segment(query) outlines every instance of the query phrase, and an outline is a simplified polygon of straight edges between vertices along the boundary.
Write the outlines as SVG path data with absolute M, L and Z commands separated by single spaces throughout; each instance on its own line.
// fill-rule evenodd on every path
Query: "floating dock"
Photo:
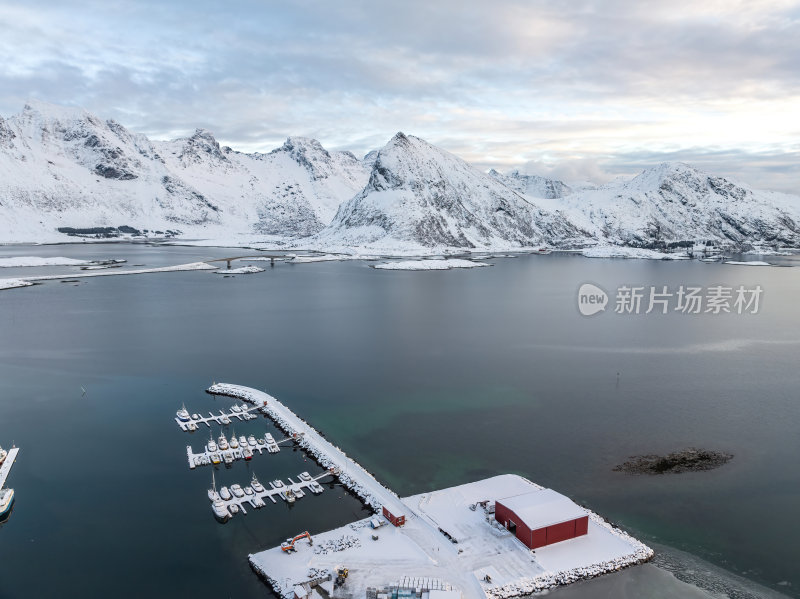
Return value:
M 214 451 L 210 451 L 206 445 L 200 453 L 194 453 L 191 446 L 187 446 L 187 457 L 190 470 L 200 466 L 212 464 L 232 463 L 232 462 L 245 459 L 243 447 L 223 450 L 218 449 Z M 248 444 L 248 447 L 254 456 L 257 452 L 260 456 L 263 452 L 272 453 L 278 453 L 280 450 L 279 443 L 294 439 L 287 438 L 277 442 L 267 433 L 265 436 L 257 439 L 257 444 L 254 446 Z
M 278 498 L 288 503 L 292 502 L 305 496 L 306 491 L 316 495 L 323 493 L 323 487 L 317 482 L 321 479 L 333 475 L 333 472 L 328 471 L 312 477 L 305 472 L 298 476 L 299 482 L 295 482 L 291 477 L 287 483 L 277 480 L 264 485 L 264 491 L 258 493 L 250 485 L 242 486 L 244 495 L 240 497 L 233 496 L 227 500 L 223 499 L 217 491 L 216 496 L 210 496 L 211 501 L 219 500 L 223 502 L 229 514 L 234 515 L 230 510 L 230 505 L 236 505 L 241 513 L 247 515 L 245 504 L 255 509 L 266 506 L 264 499 L 276 504 Z M 290 496 L 295 498 L 291 501 L 288 491 L 292 491 Z
M 15 447 L 11 447 L 8 451 L 6 458 L 3 463 L 0 467 L 0 489 L 2 489 L 4 485 L 16 458 L 20 448 Z
M 256 419 L 258 417 L 252 412 L 257 412 L 258 408 L 243 405 L 239 411 L 230 410 L 229 412 L 220 411 L 218 416 L 209 411 L 209 416 L 202 416 L 198 414 L 193 414 L 193 416 L 198 415 L 198 419 L 193 417 L 188 420 L 182 420 L 176 416 L 175 420 L 179 427 L 185 432 L 195 431 L 199 424 L 204 424 L 210 428 L 213 421 L 220 426 L 230 424 L 232 418 L 236 418 L 240 421 L 244 421 Z M 193 422 L 195 426 L 195 430 L 190 427 Z

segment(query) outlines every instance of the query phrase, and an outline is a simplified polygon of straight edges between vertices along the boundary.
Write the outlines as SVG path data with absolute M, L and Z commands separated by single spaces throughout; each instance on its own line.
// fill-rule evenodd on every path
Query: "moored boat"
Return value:
M 10 488 L 0 489 L 0 517 L 5 516 L 10 510 L 13 503 L 14 497 L 14 490 Z
M 179 420 L 184 421 L 189 421 L 191 417 L 190 416 L 189 412 L 186 410 L 185 405 L 182 405 L 182 409 L 178 410 L 176 414 Z
M 224 522 L 230 518 L 230 514 L 223 501 L 218 499 L 212 502 L 212 509 L 214 514 L 216 518 Z
M 232 497 L 230 490 L 226 486 L 222 486 L 219 491 L 219 496 L 224 500 L 230 500 Z

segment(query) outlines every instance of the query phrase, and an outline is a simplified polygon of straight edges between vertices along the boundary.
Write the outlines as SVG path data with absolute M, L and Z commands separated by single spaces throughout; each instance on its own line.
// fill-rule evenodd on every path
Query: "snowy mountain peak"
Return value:
M 193 163 L 202 163 L 209 159 L 220 162 L 226 162 L 227 158 L 226 153 L 221 149 L 220 145 L 211 132 L 202 128 L 198 128 L 192 136 L 183 140 L 176 140 L 182 143 L 182 148 L 179 154 L 179 158 L 184 164 Z
M 363 191 L 340 208 L 330 226 L 320 234 L 319 239 L 342 244 L 392 248 L 408 246 L 473 248 L 478 247 L 521 247 L 575 234 L 574 228 L 561 217 L 542 211 L 511 189 L 457 157 L 417 137 L 398 133 L 377 153 L 368 184 Z

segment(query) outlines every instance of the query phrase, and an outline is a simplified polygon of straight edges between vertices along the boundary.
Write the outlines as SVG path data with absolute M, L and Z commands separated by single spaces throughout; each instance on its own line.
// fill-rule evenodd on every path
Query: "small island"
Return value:
M 725 464 L 733 458 L 732 454 L 710 450 L 693 448 L 689 448 L 662 456 L 653 454 L 629 457 L 628 461 L 613 467 L 614 471 L 637 475 L 642 474 L 658 475 L 662 474 L 712 470 Z

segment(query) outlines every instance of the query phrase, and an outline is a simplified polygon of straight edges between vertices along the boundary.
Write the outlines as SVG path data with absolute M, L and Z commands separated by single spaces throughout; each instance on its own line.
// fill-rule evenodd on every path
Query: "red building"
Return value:
M 507 498 L 496 500 L 495 518 L 529 548 L 534 549 L 587 534 L 588 530 L 588 513 L 565 496 L 550 489 L 542 489 Z
M 382 510 L 383 516 L 387 518 L 388 521 L 397 527 L 403 526 L 405 523 L 405 515 L 395 515 L 390 512 L 386 507 L 387 506 L 382 506 Z

